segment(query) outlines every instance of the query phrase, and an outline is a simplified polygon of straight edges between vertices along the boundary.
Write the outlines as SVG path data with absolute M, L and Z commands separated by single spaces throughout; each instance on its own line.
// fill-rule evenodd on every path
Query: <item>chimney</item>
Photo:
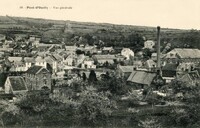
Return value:
M 161 73 L 161 66 L 160 53 L 160 26 L 157 26 L 157 73 L 158 71 L 159 75 L 163 75 Z

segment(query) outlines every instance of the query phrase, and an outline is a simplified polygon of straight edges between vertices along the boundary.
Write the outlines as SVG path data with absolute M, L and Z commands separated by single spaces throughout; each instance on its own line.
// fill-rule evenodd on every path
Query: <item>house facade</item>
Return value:
M 10 62 L 11 66 L 11 67 L 10 71 L 15 72 L 24 72 L 28 70 L 28 68 L 29 68 L 35 63 L 34 58 L 28 57 L 8 57 L 8 61 Z
M 177 71 L 178 73 L 177 69 L 178 71 L 178 65 L 176 64 L 170 63 L 168 63 L 162 67 L 162 78 L 167 82 L 165 83 L 169 83 L 177 77 Z
M 104 54 L 108 54 L 114 52 L 114 48 L 112 47 L 103 47 L 102 52 Z
M 76 62 L 77 58 L 76 60 L 77 56 L 75 54 L 71 54 L 69 55 L 65 55 L 63 58 L 63 64 L 69 66 L 75 66 Z
M 27 84 L 28 90 L 40 90 L 45 87 L 49 88 L 50 90 L 51 88 L 51 75 L 50 71 L 45 68 L 41 66 L 32 66 L 32 67 L 28 69 L 25 75 L 25 80 Z
M 114 55 L 94 55 L 93 57 L 94 61 L 95 61 L 100 65 L 102 65 L 106 63 L 110 64 L 114 64 L 114 60 L 117 60 L 117 57 Z
M 38 56 L 35 58 L 35 65 L 38 66 L 43 66 L 41 67 L 47 68 L 47 62 L 44 57 Z
M 88 57 L 86 57 L 83 62 L 81 66 L 81 67 L 86 69 L 89 68 L 96 69 L 96 65 L 94 64 L 94 60 L 92 58 Z
M 152 47 L 155 46 L 155 42 L 152 40 L 148 40 L 144 42 L 144 48 L 150 49 L 154 48 Z
M 144 67 L 149 71 L 155 71 L 156 67 L 156 62 L 151 59 L 148 60 L 144 62 Z
M 180 48 L 176 48 L 167 53 L 165 57 L 163 58 L 165 62 L 166 61 L 168 63 L 191 63 L 198 64 L 200 61 L 200 50 L 198 49 L 181 48 Z
M 173 63 L 178 65 L 177 70 L 177 71 L 181 73 L 182 72 L 189 72 L 195 69 L 195 68 L 200 62 L 200 50 L 198 49 L 182 48 L 176 48 L 167 53 L 165 57 L 163 57 L 162 61 L 165 63 Z

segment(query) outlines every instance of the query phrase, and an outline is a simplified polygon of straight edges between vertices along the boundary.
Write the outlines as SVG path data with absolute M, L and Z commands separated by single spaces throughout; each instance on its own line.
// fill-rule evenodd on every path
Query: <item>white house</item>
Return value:
M 41 67 L 47 68 L 47 62 L 44 57 L 38 56 L 35 58 L 35 65 L 38 66 L 43 66 Z
M 85 55 L 83 54 L 81 54 L 77 56 L 77 62 L 76 60 L 77 64 L 78 65 L 82 63 L 83 63 L 84 59 L 85 59 Z
M 144 42 L 144 48 L 150 49 L 154 48 L 152 47 L 155 46 L 155 42 L 152 40 L 148 40 Z
M 134 57 L 134 53 L 131 49 L 127 48 L 123 48 L 121 52 L 121 55 L 125 57 L 126 57 L 127 60 L 129 60 L 131 55 L 133 57 Z
M 31 66 L 33 66 L 35 62 L 35 59 L 31 57 L 25 57 L 24 60 L 26 68 L 26 72 Z
M 69 54 L 71 55 L 67 55 L 63 57 L 63 64 L 69 66 L 75 66 L 76 61 L 75 63 L 75 61 L 77 57 L 75 54 Z
M 12 66 L 10 70 L 11 71 L 16 72 L 23 71 L 27 71 L 29 67 L 30 68 L 33 64 L 34 62 L 34 58 L 28 57 L 8 57 L 8 59 Z
M 114 48 L 112 47 L 103 47 L 102 52 L 105 53 L 110 53 L 114 51 Z
M 86 57 L 83 62 L 81 66 L 83 68 L 87 68 L 85 69 L 90 68 L 96 69 L 96 65 L 94 65 L 94 60 L 92 58 Z

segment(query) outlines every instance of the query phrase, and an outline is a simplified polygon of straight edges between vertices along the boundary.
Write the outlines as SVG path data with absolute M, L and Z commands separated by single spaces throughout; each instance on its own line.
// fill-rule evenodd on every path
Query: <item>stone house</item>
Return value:
M 25 80 L 27 84 L 28 90 L 41 90 L 42 88 L 46 88 L 46 87 L 50 89 L 51 89 L 51 83 L 52 85 L 51 78 L 51 74 L 49 70 L 48 69 L 41 66 L 32 66 L 32 67 L 28 69 L 25 75 Z

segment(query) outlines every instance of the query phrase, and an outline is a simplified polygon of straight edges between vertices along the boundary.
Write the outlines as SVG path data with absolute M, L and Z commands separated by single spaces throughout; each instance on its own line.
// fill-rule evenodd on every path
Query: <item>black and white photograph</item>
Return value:
M 0 0 L 0 117 L 0 128 L 200 128 L 200 0 Z

